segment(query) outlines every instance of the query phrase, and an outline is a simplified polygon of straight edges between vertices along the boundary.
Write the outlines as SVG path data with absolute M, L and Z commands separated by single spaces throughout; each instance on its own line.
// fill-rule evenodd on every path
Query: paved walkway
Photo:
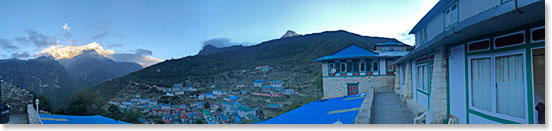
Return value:
M 410 110 L 404 102 L 400 100 L 399 96 L 392 92 L 376 92 L 374 97 L 373 114 L 372 119 L 373 117 L 373 124 L 412 124 L 412 123 L 414 116 Z

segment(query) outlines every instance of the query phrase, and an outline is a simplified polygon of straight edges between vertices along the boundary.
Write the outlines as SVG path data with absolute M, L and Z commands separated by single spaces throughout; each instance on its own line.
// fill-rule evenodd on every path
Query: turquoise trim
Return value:
M 469 103 L 470 105 L 469 100 L 469 85 L 468 68 L 468 58 L 467 51 L 468 47 L 464 44 L 464 50 L 465 56 L 464 54 L 465 60 L 465 85 L 466 99 L 465 104 L 466 102 L 466 108 L 465 112 L 466 116 L 466 124 L 467 124 L 471 123 L 469 121 Z
M 418 89 L 416 89 L 417 91 L 428 96 L 429 96 L 429 93 L 425 91 Z

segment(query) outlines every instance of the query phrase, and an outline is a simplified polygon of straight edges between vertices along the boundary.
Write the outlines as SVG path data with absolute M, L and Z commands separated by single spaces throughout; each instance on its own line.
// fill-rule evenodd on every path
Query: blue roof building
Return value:
M 314 60 L 322 63 L 322 73 L 324 90 L 324 94 L 323 98 L 331 98 L 352 95 L 366 92 L 370 88 L 375 88 L 378 90 L 381 88 L 390 88 L 384 90 L 392 90 L 394 77 L 396 69 L 393 61 L 406 54 L 406 51 L 399 51 L 405 53 L 393 53 L 391 56 L 388 52 L 400 52 L 398 51 L 386 51 L 375 52 L 371 50 L 363 48 L 358 45 L 352 44 L 330 55 L 318 58 Z M 397 43 L 393 41 L 389 41 L 375 46 L 377 47 L 391 45 L 393 46 L 403 43 Z M 372 80 L 375 81 L 389 81 L 381 84 L 373 85 L 375 84 L 370 84 Z M 403 44 L 402 46 L 396 46 L 402 49 L 403 45 L 406 49 L 411 47 Z M 327 83 L 338 83 L 336 84 L 325 84 Z

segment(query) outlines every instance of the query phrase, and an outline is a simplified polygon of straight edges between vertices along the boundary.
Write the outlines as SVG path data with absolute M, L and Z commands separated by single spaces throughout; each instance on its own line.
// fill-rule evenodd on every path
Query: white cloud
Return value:
M 72 29 L 67 25 L 69 24 L 65 23 L 64 24 L 62 27 L 64 30 L 69 31 Z

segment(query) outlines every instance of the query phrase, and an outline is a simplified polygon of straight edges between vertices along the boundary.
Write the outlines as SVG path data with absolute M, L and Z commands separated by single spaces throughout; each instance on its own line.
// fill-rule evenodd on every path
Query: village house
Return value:
M 544 80 L 545 14 L 545 2 L 541 0 L 489 0 L 485 1 L 463 0 L 440 0 L 413 28 L 409 33 L 415 35 L 415 49 L 393 63 L 399 65 L 396 78 L 395 90 L 411 107 L 421 107 L 426 113 L 426 123 L 494 124 L 499 123 L 544 123 L 544 112 L 541 112 L 540 108 L 544 109 Z
M 265 82 L 265 80 L 261 79 L 259 80 L 254 80 L 254 84 L 253 82 L 254 87 L 261 87 Z
M 324 93 L 323 98 L 330 98 L 339 97 L 357 94 L 365 92 L 370 88 L 375 88 L 376 91 L 383 91 L 387 90 L 391 91 L 391 87 L 393 86 L 395 77 L 394 76 L 395 67 L 391 62 L 408 53 L 407 51 L 412 47 L 400 42 L 389 41 L 375 46 L 380 51 L 376 52 L 361 47 L 354 44 L 348 46 L 328 56 L 326 56 L 313 60 L 316 61 L 321 62 L 322 66 L 323 88 Z
M 277 88 L 278 87 L 282 87 L 284 83 L 284 81 L 282 80 L 270 80 L 269 82 L 271 86 Z
M 258 66 L 254 69 L 257 70 L 259 70 L 265 72 L 270 70 L 270 67 L 268 65 L 264 65 L 262 66 Z

